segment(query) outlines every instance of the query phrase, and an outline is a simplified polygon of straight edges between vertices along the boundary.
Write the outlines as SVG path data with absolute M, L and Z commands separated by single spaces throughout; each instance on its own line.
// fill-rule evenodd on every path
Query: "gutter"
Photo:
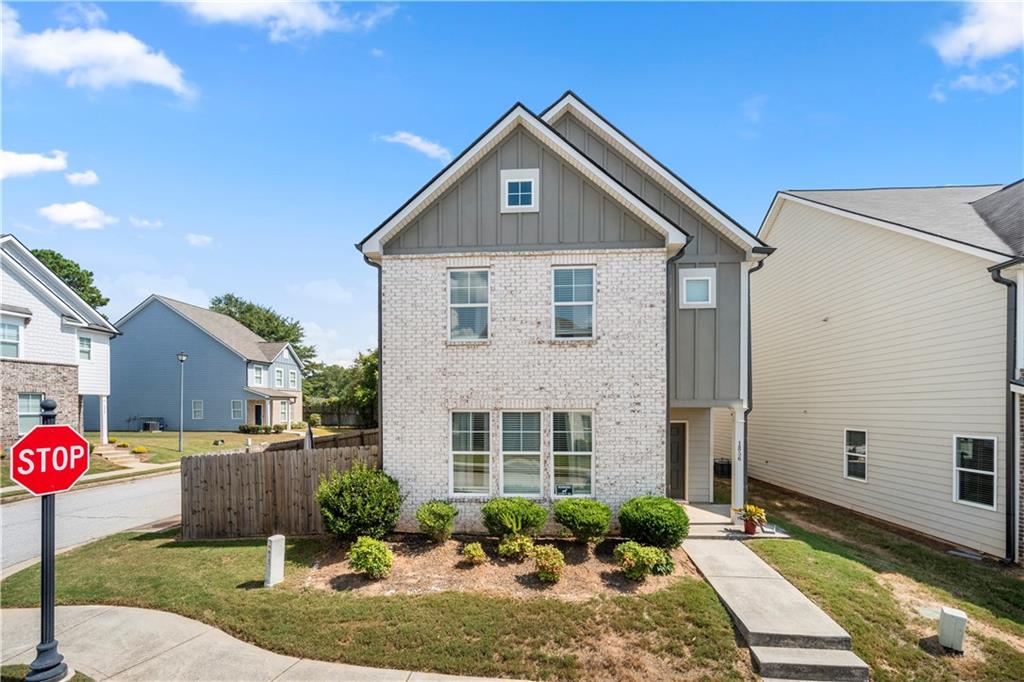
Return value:
M 377 306 L 377 335 L 378 365 L 376 414 L 378 434 L 378 451 L 382 468 L 383 468 L 383 442 L 382 404 L 383 400 L 382 389 L 383 363 L 382 332 L 382 271 L 380 263 L 375 262 L 363 254 L 364 261 L 369 265 L 377 270 L 378 289 Z M 360 245 L 356 244 L 357 250 Z
M 1016 281 L 1003 276 L 1001 272 L 1004 268 L 1024 262 L 1024 257 L 1019 257 L 996 265 L 988 269 L 994 281 L 1007 287 L 1007 317 L 1006 362 L 1007 383 L 1005 397 L 1005 418 L 1006 512 L 1005 542 L 1006 552 L 1004 562 L 1015 563 L 1017 558 L 1015 550 L 1016 538 L 1015 528 L 1019 493 L 1011 483 L 1018 480 L 1017 465 L 1020 445 L 1016 438 L 1014 398 L 1013 386 L 1019 379 L 1016 373 L 1017 311 L 1016 299 L 1018 294 Z
M 765 259 L 777 250 L 773 247 L 764 246 L 752 249 L 753 253 L 762 254 L 766 257 L 758 261 L 756 265 L 747 271 L 747 356 L 747 387 L 746 406 L 744 410 L 744 445 L 745 449 L 743 463 L 744 501 L 748 500 L 749 487 L 748 480 L 749 453 L 750 449 L 748 436 L 749 422 L 749 415 L 753 409 L 752 364 L 752 318 L 751 314 L 752 304 L 750 277 L 753 273 L 763 268 Z

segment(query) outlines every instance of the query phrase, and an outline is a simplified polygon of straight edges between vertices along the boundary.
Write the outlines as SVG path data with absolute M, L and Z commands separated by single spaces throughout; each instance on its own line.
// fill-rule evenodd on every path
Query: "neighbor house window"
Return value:
M 41 424 L 41 402 L 44 396 L 40 393 L 18 394 L 18 429 L 19 435 L 26 433 L 35 426 Z
M 92 339 L 88 337 L 80 337 L 78 339 L 79 360 L 91 360 Z
M 231 420 L 243 420 L 243 400 L 231 400 Z
M 449 275 L 449 296 L 450 340 L 463 341 L 486 340 L 489 334 L 489 270 L 450 270 Z
M 192 400 L 192 420 L 202 420 L 204 417 L 204 405 L 203 400 Z
M 716 308 L 717 272 L 715 268 L 683 268 L 679 270 L 680 284 L 679 288 L 680 292 L 679 308 Z
M 505 213 L 526 212 L 539 212 L 539 169 L 515 169 L 501 171 L 501 186 L 502 190 L 501 205 L 501 212 Z
M 586 496 L 593 494 L 592 460 L 593 442 L 591 412 L 553 412 L 552 417 L 553 485 L 554 496 Z
M 11 358 L 18 358 L 20 355 L 20 337 L 21 325 L 17 323 L 3 322 L 0 325 L 0 357 Z
M 293 389 L 297 388 L 298 383 L 297 378 L 297 370 L 289 370 L 289 388 Z
M 866 466 L 867 446 L 866 431 L 860 430 L 846 429 L 844 446 L 845 476 L 851 479 L 866 480 Z
M 262 386 L 264 381 L 264 368 L 261 366 L 254 366 L 253 371 L 253 384 L 257 386 Z
M 986 438 L 955 436 L 955 441 L 956 500 L 964 503 L 978 505 L 994 509 L 996 505 L 995 495 L 996 487 L 996 439 Z
M 486 412 L 452 412 L 452 490 L 453 494 L 490 494 L 490 415 Z
M 279 415 L 281 422 L 287 422 L 289 418 L 288 411 L 289 405 L 287 401 L 280 401 L 280 410 Z
M 594 320 L 594 267 L 582 267 L 564 268 L 560 267 L 553 270 L 553 321 L 555 338 L 580 339 L 593 338 Z
M 502 495 L 541 495 L 541 412 L 502 412 L 501 444 L 502 462 Z
M 284 383 L 284 370 L 281 368 L 275 368 L 275 387 L 283 387 Z

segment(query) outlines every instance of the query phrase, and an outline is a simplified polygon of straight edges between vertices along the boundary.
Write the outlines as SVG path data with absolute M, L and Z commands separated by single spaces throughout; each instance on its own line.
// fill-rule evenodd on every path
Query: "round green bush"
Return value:
M 350 540 L 362 536 L 380 539 L 393 531 L 399 517 L 402 499 L 397 481 L 379 469 L 368 468 L 362 464 L 357 464 L 343 475 L 334 470 L 329 478 L 323 476 L 315 496 L 327 530 L 342 539 Z
M 393 564 L 393 554 L 386 544 L 373 538 L 363 536 L 358 538 L 356 542 L 351 546 L 348 556 L 349 563 L 355 570 L 365 573 L 373 579 L 379 579 L 385 577 L 389 574 Z
M 129 451 L 133 454 L 144 454 L 148 453 L 148 449 L 143 446 L 135 446 Z
M 453 530 L 453 521 L 458 512 L 457 508 L 447 502 L 439 500 L 432 500 L 421 505 L 416 512 L 416 518 L 422 532 L 435 542 L 442 543 L 450 538 Z
M 310 413 L 307 418 L 310 426 L 317 427 L 321 426 L 322 422 L 322 418 L 321 414 L 317 413 Z
M 510 534 L 503 538 L 498 547 L 498 555 L 503 558 L 515 561 L 523 561 L 533 553 L 534 547 L 533 541 L 531 537 L 523 534 Z
M 565 562 L 563 553 L 553 545 L 542 545 L 534 547 L 533 556 L 536 568 L 537 576 L 540 581 L 554 583 L 560 581 L 565 566 Z
M 622 569 L 626 577 L 632 580 L 639 581 L 643 580 L 654 571 L 655 567 L 664 561 L 665 552 L 659 548 L 650 546 L 643 546 L 633 540 L 618 544 L 613 553 L 616 562 Z
M 483 524 L 490 535 L 500 538 L 515 534 L 534 535 L 542 529 L 547 519 L 548 511 L 533 501 L 520 497 L 494 498 L 481 507 Z
M 477 542 L 466 544 L 462 550 L 462 556 L 467 563 L 474 565 L 479 565 L 486 562 L 487 557 L 482 547 L 481 543 Z
M 667 498 L 658 496 L 642 496 L 631 499 L 622 505 L 618 515 L 622 535 L 633 539 L 642 544 L 665 548 L 677 548 L 687 536 L 689 529 L 689 519 L 682 506 Z
M 593 499 L 572 498 L 560 500 L 554 507 L 554 517 L 557 522 L 566 527 L 579 542 L 588 544 L 600 542 L 608 532 L 612 514 L 610 508 L 605 504 Z

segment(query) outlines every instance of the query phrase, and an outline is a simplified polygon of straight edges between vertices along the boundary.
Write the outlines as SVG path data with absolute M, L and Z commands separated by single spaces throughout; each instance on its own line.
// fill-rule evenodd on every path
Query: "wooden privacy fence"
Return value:
M 314 437 L 313 442 L 314 448 L 337 448 L 357 446 L 379 445 L 377 429 L 347 431 L 321 436 Z M 271 451 L 290 450 L 296 447 L 296 441 L 281 441 L 267 445 L 266 450 Z
M 377 467 L 381 465 L 377 446 L 350 447 L 186 456 L 181 461 L 182 538 L 188 540 L 239 537 L 267 536 L 279 533 L 287 535 L 304 535 L 325 533 L 315 495 L 321 476 L 334 471 L 344 472 L 358 462 Z

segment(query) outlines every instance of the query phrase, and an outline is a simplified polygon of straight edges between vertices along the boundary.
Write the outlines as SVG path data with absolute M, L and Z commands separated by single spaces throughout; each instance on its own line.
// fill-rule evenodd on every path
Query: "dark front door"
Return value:
M 685 472 L 686 450 L 686 423 L 670 423 L 670 442 L 668 472 L 668 496 L 675 499 L 685 499 Z
M 262 425 L 263 421 L 262 420 L 263 405 L 257 403 L 254 407 L 254 420 L 256 425 Z

